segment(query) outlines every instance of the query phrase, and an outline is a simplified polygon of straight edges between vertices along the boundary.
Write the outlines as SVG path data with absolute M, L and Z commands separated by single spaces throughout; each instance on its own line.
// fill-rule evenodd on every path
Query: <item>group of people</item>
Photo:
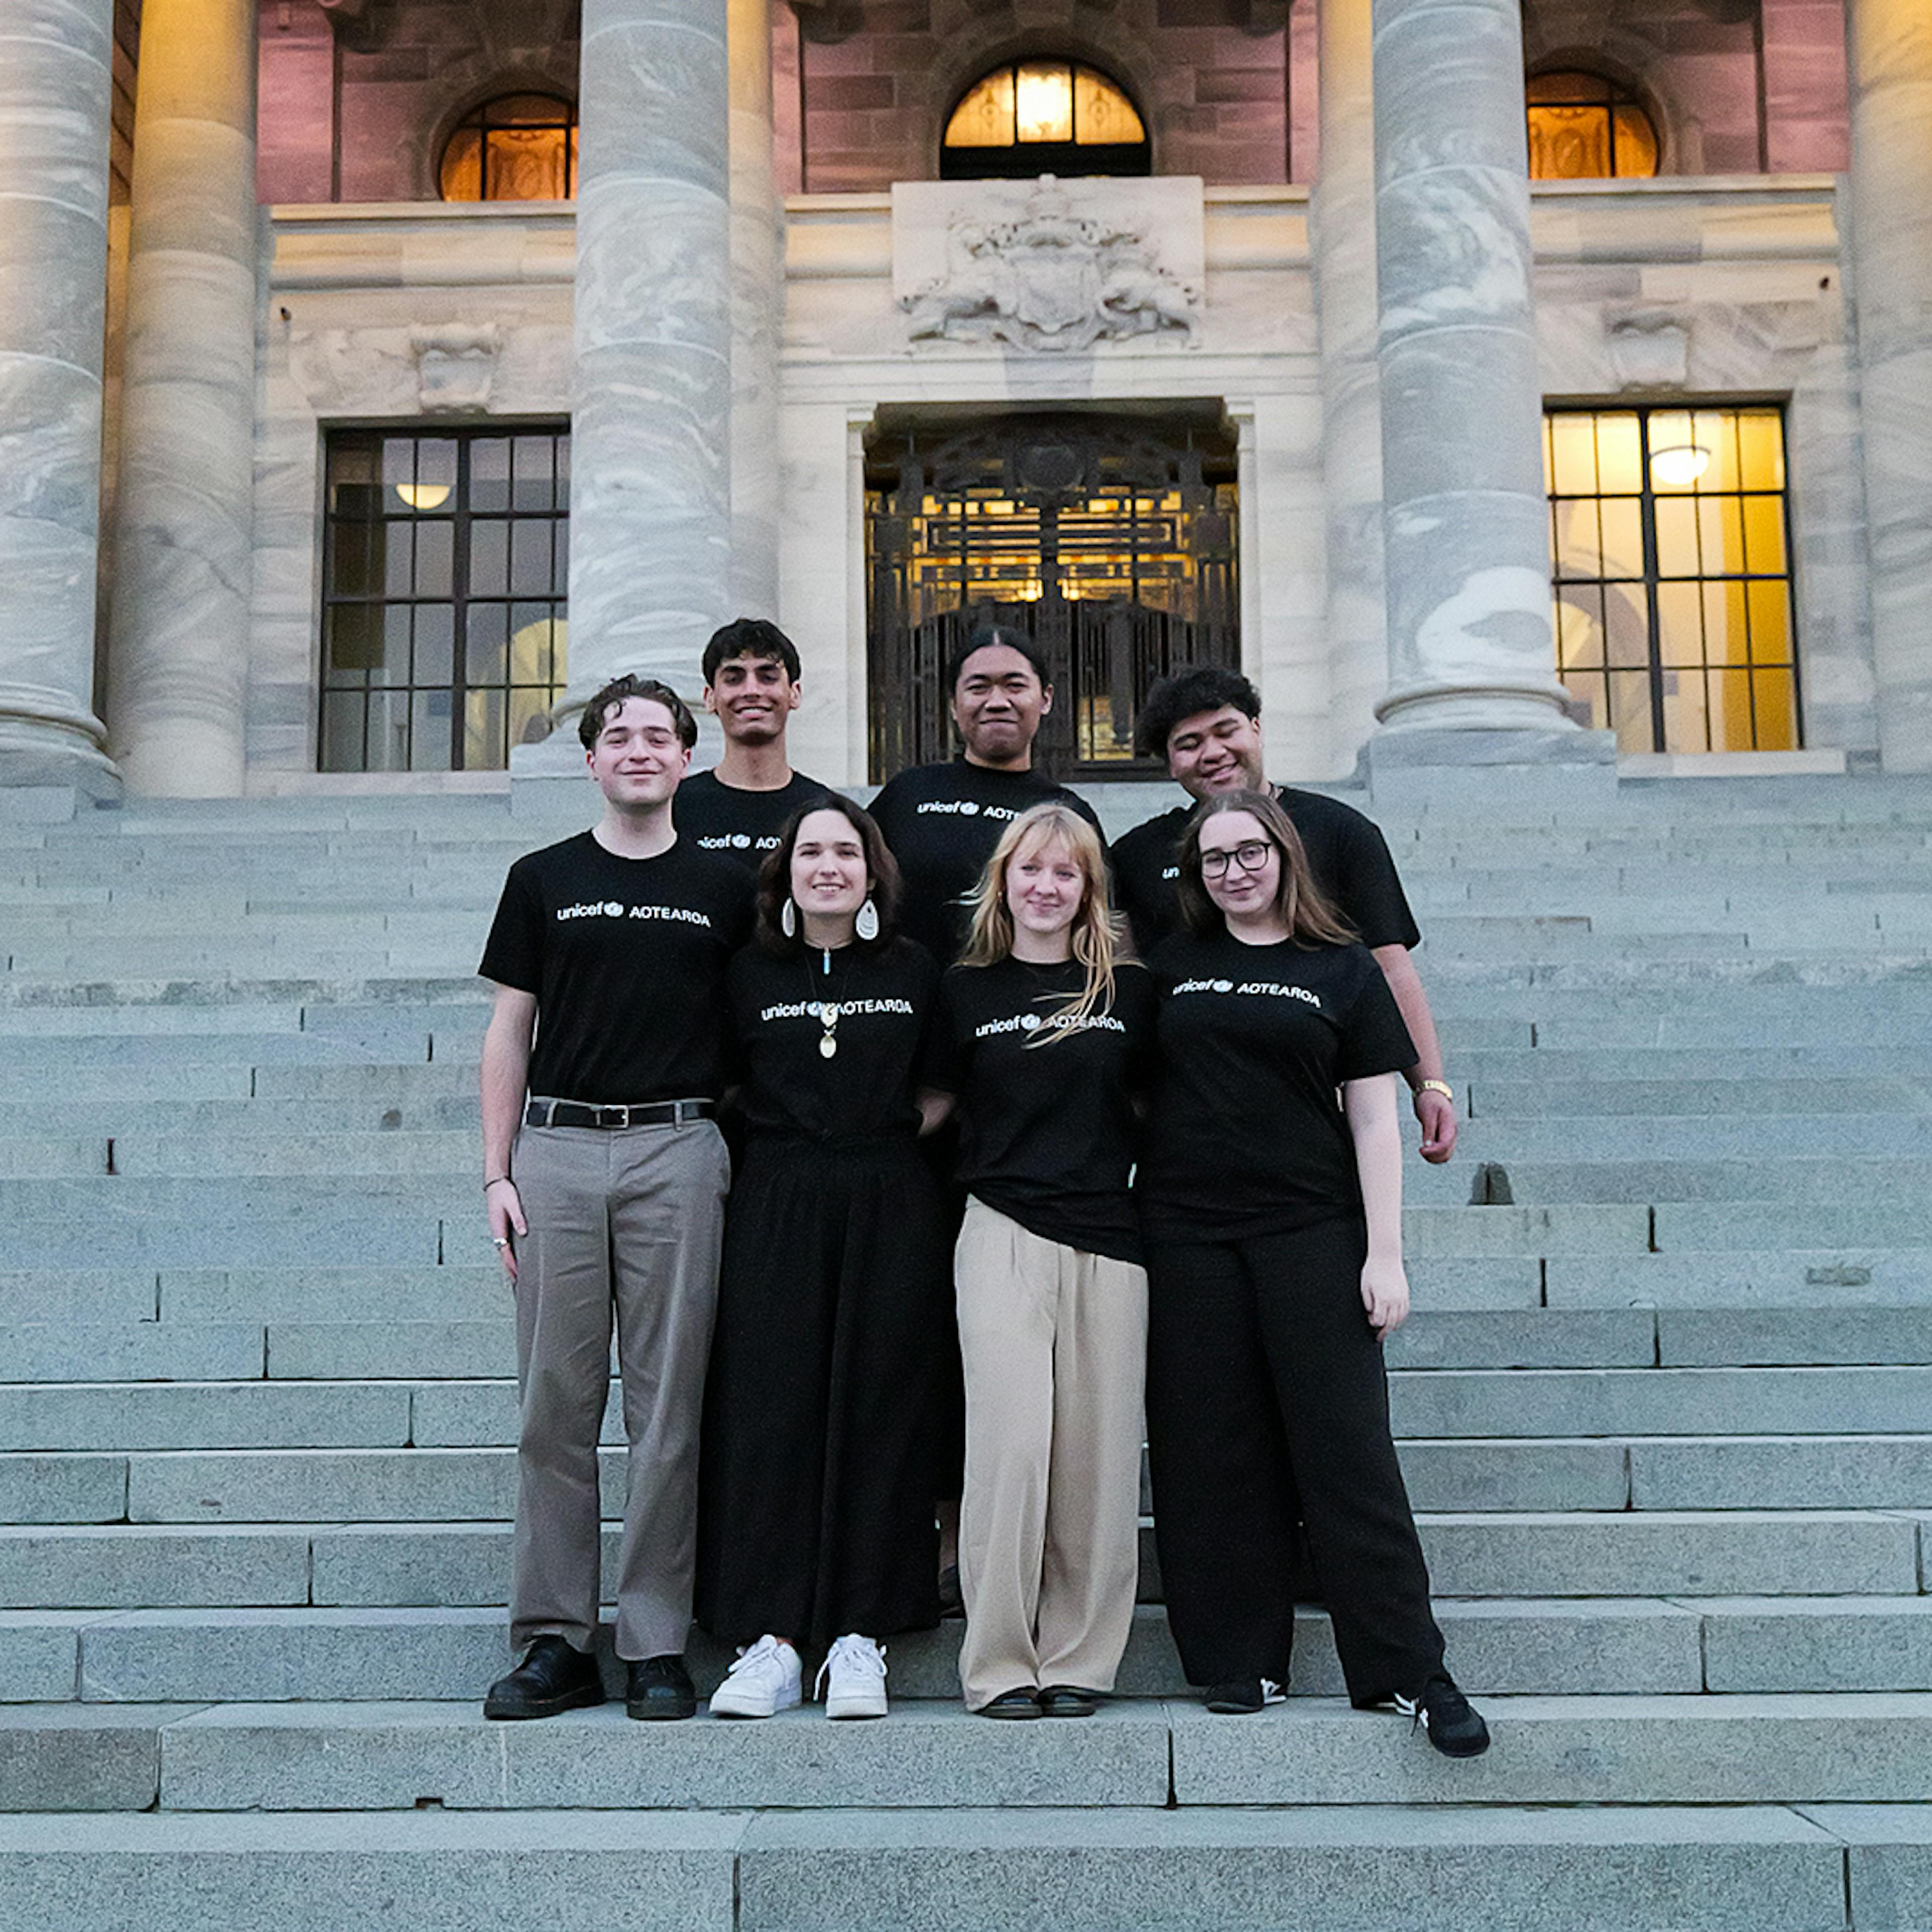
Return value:
M 693 1620 L 736 1654 L 709 1705 L 717 1718 L 766 1718 L 802 1701 L 807 1658 L 832 1718 L 886 1714 L 886 1638 L 934 1624 L 954 1588 L 965 1618 L 958 1671 L 967 1708 L 989 1718 L 1084 1718 L 1115 1684 L 1136 1598 L 1143 1430 L 1168 1622 L 1186 1676 L 1215 1712 L 1253 1712 L 1281 1698 L 1289 1677 L 1298 1542 L 1312 1562 L 1353 1702 L 1404 1710 L 1451 1756 L 1484 1750 L 1488 1731 L 1451 1678 L 1390 1430 L 1381 1340 L 1406 1316 L 1397 1078 L 1408 1083 L 1426 1160 L 1448 1158 L 1456 1124 L 1426 1000 L 1408 953 L 1418 937 L 1380 833 L 1340 802 L 1267 782 L 1254 688 L 1228 670 L 1183 671 L 1148 694 L 1137 734 L 1194 800 L 1107 846 L 1087 804 L 1033 770 L 1033 741 L 1054 693 L 1031 642 L 1005 628 L 975 632 L 949 668 L 960 758 L 899 774 L 866 809 L 790 769 L 784 734 L 802 682 L 796 650 L 770 622 L 740 619 L 706 646 L 704 697 L 726 740 L 716 770 L 687 778 L 696 721 L 668 686 L 620 677 L 590 700 L 579 728 L 604 812 L 595 827 L 512 866 L 481 964 L 496 994 L 482 1063 L 485 1196 L 491 1236 L 515 1288 L 520 1405 L 512 1638 L 522 1660 L 489 1689 L 486 1716 L 530 1719 L 601 1702 L 598 1446 L 614 1322 L 628 1459 L 614 1597 L 631 1716 L 676 1720 L 698 1709 L 683 1653 Z

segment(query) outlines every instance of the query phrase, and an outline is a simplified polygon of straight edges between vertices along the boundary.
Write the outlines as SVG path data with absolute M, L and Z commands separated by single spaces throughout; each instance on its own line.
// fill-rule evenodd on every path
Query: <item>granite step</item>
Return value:
M 1654 1932 L 1666 1924 L 1711 1932 L 1819 1932 L 1852 1923 L 1854 1932 L 1921 1923 L 1932 1890 L 1932 1808 L 1634 1808 L 1537 1811 L 1423 1806 L 1265 1811 L 1220 1807 L 640 1813 L 633 1810 L 181 1814 L 0 1820 L 0 1910 L 14 1932 L 123 1932 L 133 1897 L 148 1924 L 206 1924 L 238 1909 L 278 1932 L 327 1932 L 393 1921 L 398 1899 L 435 1900 L 434 1932 L 482 1932 L 500 1927 L 506 1886 L 540 1898 L 550 1932 L 951 1932 L 958 1927 L 1132 1928 L 1149 1932 L 1274 1932 L 1292 1899 L 1298 1932 L 1432 1932 L 1480 1925 L 1493 1932 Z
M 420 1698 L 472 1700 L 510 1661 L 506 1611 L 500 1606 L 18 1610 L 0 1614 L 1 1701 L 203 1702 Z M 1486 1692 L 1688 1694 L 1706 1688 L 1701 1649 L 1712 1626 L 1699 1604 L 1642 1598 L 1441 1600 L 1436 1610 L 1463 1681 Z M 1932 1690 L 1932 1630 L 1922 1598 L 1824 1600 L 1852 1607 L 1771 1624 L 1750 1616 L 1751 1606 L 1800 1600 L 1742 1599 L 1733 1618 L 1739 1688 Z M 898 1695 L 942 1699 L 957 1696 L 960 1622 L 889 1639 L 892 1682 Z M 1116 1688 L 1124 1696 L 1190 1695 L 1160 1605 L 1138 1607 Z M 1340 1696 L 1343 1683 L 1325 1611 L 1309 1606 L 1298 1616 L 1291 1690 L 1297 1696 Z M 730 1660 L 727 1648 L 694 1631 L 688 1654 L 701 1692 L 715 1687 Z M 622 1688 L 607 1615 L 599 1653 L 612 1694 Z M 1828 1642 L 1831 1674 L 1819 1663 Z
M 1719 1227 L 1704 1225 L 1706 1234 L 1736 1232 L 1736 1246 L 1699 1246 L 1691 1241 L 1669 1252 L 1610 1256 L 1552 1254 L 1540 1264 L 1541 1297 L 1552 1310 L 1645 1306 L 1694 1319 L 1716 1310 L 1740 1320 L 1755 1315 L 1770 1322 L 1829 1323 L 1842 1316 L 1862 1321 L 1876 1308 L 1878 1320 L 1932 1303 L 1932 1244 L 1885 1249 L 1852 1241 L 1831 1248 L 1808 1245 L 1801 1234 L 1790 1247 L 1764 1248 L 1736 1220 L 1727 1220 Z M 1664 1227 L 1666 1238 L 1678 1232 L 1682 1208 L 1664 1210 Z
M 812 1704 L 758 1725 L 696 1721 L 640 1734 L 614 1704 L 532 1725 L 490 1724 L 475 1702 L 231 1702 L 200 1711 L 178 1706 L 9 1707 L 0 1713 L 0 1804 L 13 1810 L 146 1808 L 99 1799 L 143 1796 L 141 1738 L 153 1739 L 152 1800 L 162 1812 L 654 1810 L 1296 1807 L 1786 1804 L 1910 1802 L 1932 1741 L 1932 1697 L 1920 1694 L 1485 1698 L 1494 1745 L 1479 1761 L 1445 1761 L 1396 1714 L 1353 1711 L 1345 1699 L 1297 1699 L 1238 1724 L 1187 1700 L 1113 1700 L 1086 1723 L 993 1726 L 951 1700 L 899 1699 L 886 1721 L 831 1729 Z
M 1716 1595 L 1917 1596 L 1924 1589 L 1932 1520 L 1901 1510 L 1657 1510 L 1650 1511 L 1419 1512 L 1417 1522 L 1436 1590 L 1445 1597 L 1493 1598 Z M 147 1607 L 488 1606 L 506 1601 L 512 1548 L 508 1522 L 250 1524 L 228 1522 L 0 1526 L 0 1602 L 21 1609 L 136 1609 Z M 1160 1599 L 1150 1530 L 1143 1526 L 1141 1573 L 1142 1599 Z M 615 1574 L 618 1528 L 607 1523 L 602 1540 L 605 1574 Z
M 1411 1501 L 1420 1510 L 1544 1513 L 1561 1510 L 1916 1509 L 1932 1498 L 1932 1435 L 1688 1436 L 1632 1439 L 1402 1440 L 1398 1445 Z M 430 1447 L 32 1452 L 0 1454 L 0 1523 L 422 1522 L 506 1520 L 514 1510 L 514 1451 L 508 1448 Z M 607 1442 L 600 1454 L 606 1516 L 622 1515 L 622 1447 Z
M 1482 1694 L 1665 1694 L 1698 1692 L 1932 1691 L 1932 1597 L 1654 1598 L 1436 1599 L 1436 1611 L 1460 1680 Z M 14 1610 L 0 1613 L 0 1701 L 206 1702 L 401 1698 L 472 1700 L 509 1658 L 504 1610 L 489 1606 Z M 1121 1695 L 1183 1696 L 1189 1694 L 1159 1605 L 1139 1606 L 1118 1685 Z M 890 1639 L 893 1685 L 906 1696 L 946 1697 L 956 1692 L 959 1624 Z M 1298 1616 L 1291 1694 L 1336 1696 L 1344 1689 L 1325 1612 L 1309 1606 Z M 694 1632 L 691 1659 L 701 1690 L 715 1685 L 728 1660 L 724 1648 Z M 608 1688 L 621 1690 L 607 1615 L 601 1650 Z

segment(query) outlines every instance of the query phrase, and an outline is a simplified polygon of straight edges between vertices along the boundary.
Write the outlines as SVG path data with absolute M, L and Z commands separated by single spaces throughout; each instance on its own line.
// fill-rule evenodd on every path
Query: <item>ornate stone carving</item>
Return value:
M 1169 333 L 1192 341 L 1201 308 L 1198 184 L 1187 183 L 1060 182 L 1046 176 L 1036 184 L 902 184 L 895 188 L 895 278 L 912 338 L 976 343 L 998 340 L 1029 352 L 1083 352 L 1098 340 Z M 944 217 L 944 268 L 914 280 L 899 238 L 917 218 Z M 1166 210 L 1135 205 L 1171 185 L 1192 192 L 1194 249 L 1188 252 L 1185 208 L 1177 237 Z M 952 204 L 911 209 L 901 204 L 907 186 L 936 189 Z M 1176 245 L 1192 260 L 1174 264 Z
M 1690 333 L 1686 322 L 1675 314 L 1654 313 L 1606 320 L 1605 331 L 1612 364 L 1621 389 L 1682 388 L 1688 380 Z
M 495 323 L 476 326 L 445 324 L 430 327 L 417 326 L 410 331 L 410 345 L 417 362 L 418 401 L 426 414 L 470 413 L 488 410 L 504 334 Z

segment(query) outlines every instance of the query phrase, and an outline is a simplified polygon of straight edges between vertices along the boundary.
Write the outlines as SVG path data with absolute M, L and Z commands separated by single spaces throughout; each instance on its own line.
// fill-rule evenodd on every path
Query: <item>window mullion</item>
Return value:
M 1646 408 L 1637 410 L 1640 440 L 1639 455 L 1640 522 L 1642 542 L 1647 616 L 1650 699 L 1654 752 L 1664 751 L 1667 740 L 1664 700 L 1659 581 L 1659 554 L 1656 525 L 1656 502 L 1651 474 L 1651 412 Z

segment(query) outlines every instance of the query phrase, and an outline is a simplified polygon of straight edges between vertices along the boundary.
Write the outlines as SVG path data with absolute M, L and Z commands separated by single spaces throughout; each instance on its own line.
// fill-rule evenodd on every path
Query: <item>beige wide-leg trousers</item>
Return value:
M 960 1570 L 968 1622 L 959 1669 L 968 1708 L 977 1710 L 1004 1691 L 1060 1685 L 1111 1690 L 1130 1630 L 1138 1575 L 1138 1524 L 1147 1312 L 1146 1274 L 1139 1266 L 1080 1252 L 1037 1236 L 975 1198 L 968 1204 L 956 1254 L 956 1290 L 967 1401 L 965 1471 L 961 1519 Z

